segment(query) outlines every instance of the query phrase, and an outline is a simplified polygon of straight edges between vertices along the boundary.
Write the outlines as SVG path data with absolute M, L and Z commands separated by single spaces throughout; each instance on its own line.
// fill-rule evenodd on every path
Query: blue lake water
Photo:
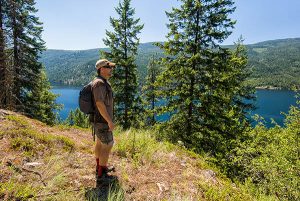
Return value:
M 260 89 L 256 91 L 257 100 L 255 104 L 257 108 L 256 110 L 251 112 L 249 115 L 257 114 L 263 117 L 266 121 L 268 127 L 272 126 L 271 122 L 271 118 L 275 120 L 278 124 L 282 126 L 284 120 L 284 116 L 281 112 L 287 113 L 291 105 L 296 105 L 295 92 L 287 90 L 268 90 Z M 59 113 L 62 120 L 66 119 L 71 109 L 73 110 L 78 107 L 78 97 L 80 88 L 72 87 L 65 87 L 54 86 L 52 90 L 55 94 L 61 95 L 57 99 L 57 103 L 64 104 L 64 107 Z

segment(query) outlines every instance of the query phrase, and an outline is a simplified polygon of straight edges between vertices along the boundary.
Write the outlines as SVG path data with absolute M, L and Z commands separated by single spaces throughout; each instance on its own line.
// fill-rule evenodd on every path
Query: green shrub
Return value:
M 257 126 L 249 132 L 246 140 L 240 143 L 238 147 L 231 152 L 230 156 L 228 172 L 232 178 L 237 178 L 241 181 L 248 180 L 252 182 L 257 187 L 257 191 L 264 194 L 277 197 L 281 200 L 299 200 L 300 196 L 299 185 L 300 181 L 299 177 L 300 173 L 299 147 L 300 127 L 300 109 L 298 104 L 298 107 L 292 106 L 289 112 L 286 116 L 285 127 L 276 126 L 268 129 L 262 124 Z
M 35 197 L 36 193 L 36 188 L 35 190 L 32 186 L 24 184 L 21 184 L 16 181 L 7 181 L 9 182 L 0 183 L 0 199 L 6 197 L 9 199 L 7 200 L 17 200 L 24 201 L 29 199 Z
M 126 131 L 118 133 L 117 131 L 116 136 L 118 136 L 118 140 L 115 147 L 114 146 L 114 150 L 119 156 L 133 159 L 136 162 L 142 164 L 146 162 L 150 163 L 154 162 L 152 163 L 158 162 L 154 155 L 154 153 L 158 151 L 162 152 L 166 150 L 166 146 L 162 143 L 156 141 L 154 135 L 154 131 L 148 130 L 139 130 L 131 129 Z

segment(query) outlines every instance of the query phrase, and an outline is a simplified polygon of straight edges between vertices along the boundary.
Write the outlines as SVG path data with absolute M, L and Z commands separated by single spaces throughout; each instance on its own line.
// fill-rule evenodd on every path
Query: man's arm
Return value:
M 109 131 L 113 131 L 114 129 L 114 125 L 111 118 L 110 117 L 106 109 L 106 107 L 104 103 L 105 102 L 99 101 L 97 101 L 96 104 L 98 110 L 103 118 L 108 122 L 109 130 Z

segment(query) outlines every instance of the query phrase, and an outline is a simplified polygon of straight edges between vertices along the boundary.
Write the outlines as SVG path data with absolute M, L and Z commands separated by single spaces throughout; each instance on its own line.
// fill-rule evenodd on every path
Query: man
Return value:
M 110 153 L 114 143 L 112 130 L 114 130 L 113 115 L 113 95 L 111 85 L 107 80 L 112 76 L 113 67 L 114 68 L 116 64 L 111 62 L 106 59 L 101 59 L 97 61 L 95 66 L 97 70 L 98 76 L 92 83 L 92 89 L 94 100 L 95 107 L 94 126 L 94 130 L 96 137 L 95 153 L 96 161 L 96 171 L 97 185 L 100 181 L 100 183 L 110 182 L 111 179 L 114 179 L 110 176 L 106 173 L 112 170 L 107 167 L 107 166 Z

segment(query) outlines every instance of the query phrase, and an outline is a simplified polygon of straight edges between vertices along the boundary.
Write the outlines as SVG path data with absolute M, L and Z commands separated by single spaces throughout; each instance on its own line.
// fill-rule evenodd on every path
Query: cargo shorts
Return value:
M 107 144 L 108 144 L 114 141 L 113 136 L 113 134 L 110 130 L 109 132 L 109 128 L 108 124 L 104 123 L 96 123 L 95 122 L 94 127 L 95 134 L 102 143 Z

